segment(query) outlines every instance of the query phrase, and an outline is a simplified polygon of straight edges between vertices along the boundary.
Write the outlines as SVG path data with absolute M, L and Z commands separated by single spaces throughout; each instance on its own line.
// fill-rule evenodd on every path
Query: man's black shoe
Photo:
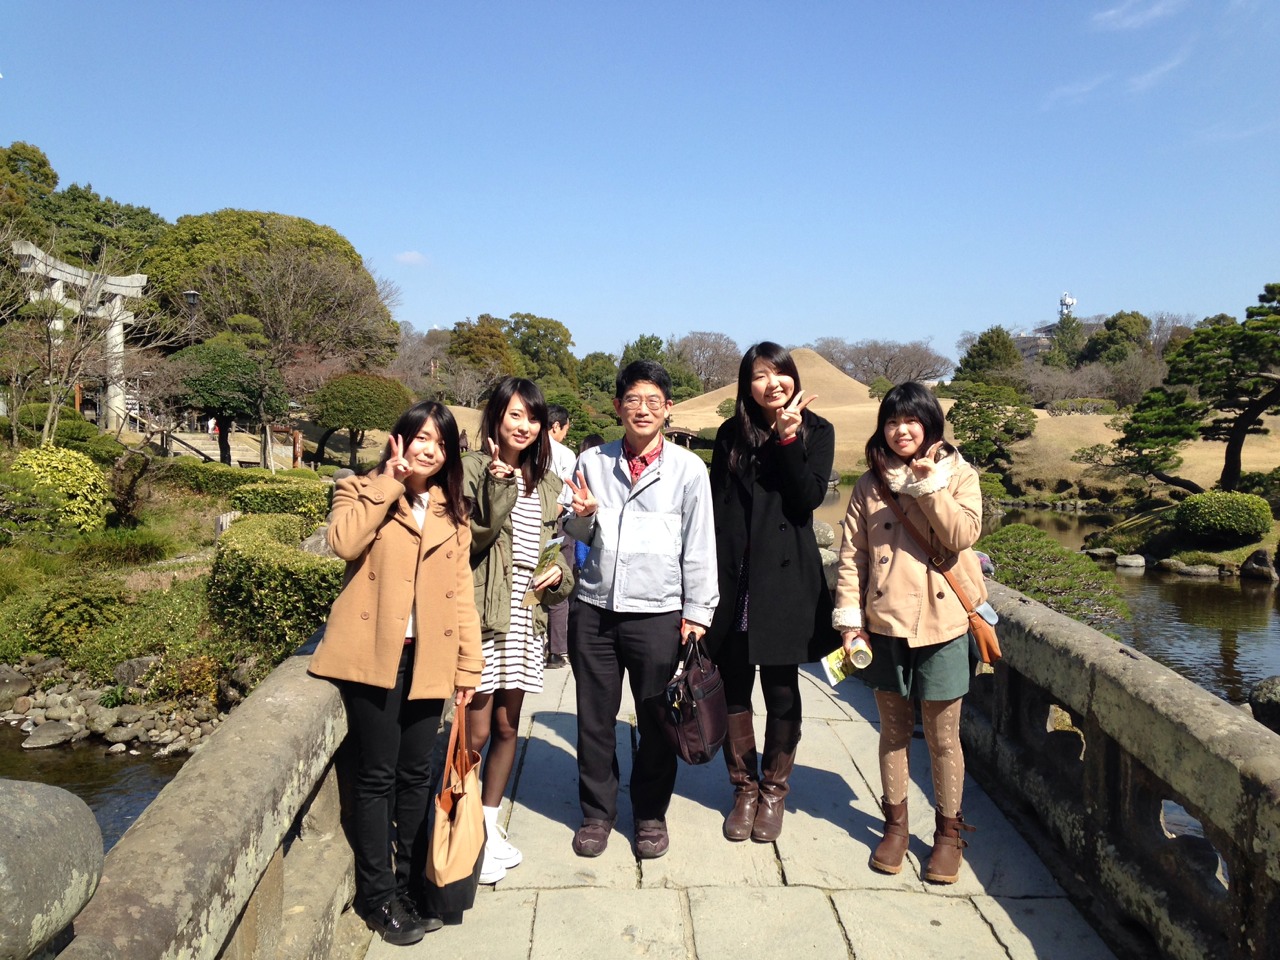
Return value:
M 396 897 L 392 898 L 377 908 L 369 912 L 364 918 L 367 925 L 385 941 L 394 945 L 410 945 L 421 941 L 426 932 L 423 926 L 413 920 Z

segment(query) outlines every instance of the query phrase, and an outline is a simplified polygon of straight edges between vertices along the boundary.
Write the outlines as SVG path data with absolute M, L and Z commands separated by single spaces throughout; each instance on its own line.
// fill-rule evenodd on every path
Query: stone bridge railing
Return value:
M 968 764 L 992 796 L 1042 837 L 1041 851 L 1098 916 L 1135 954 L 1157 954 L 1176 959 L 1280 957 L 1280 736 L 1155 662 L 1012 591 L 992 585 L 1005 655 L 994 677 L 974 684 L 963 728 Z M 352 894 L 351 854 L 341 829 L 334 758 L 346 727 L 336 688 L 305 676 L 305 657 L 284 663 L 238 708 L 154 801 L 106 858 L 98 890 L 74 922 L 73 938 L 58 960 L 158 960 L 162 958 L 335 958 L 334 929 Z M 1163 800 L 1178 803 L 1202 822 L 1205 838 L 1171 837 L 1162 825 Z M 0 927 L 13 921 L 13 907 L 0 901 Z
M 1280 957 L 1280 736 L 1225 702 L 1145 656 L 999 585 L 991 585 L 992 601 L 1001 616 L 1000 633 L 1006 660 L 998 666 L 994 684 L 975 683 L 962 730 L 967 762 L 995 800 L 1037 819 L 1065 856 L 1064 865 L 1082 881 L 1074 886 L 1114 921 L 1135 947 L 1180 960 Z M 1172 836 L 1164 824 L 1165 801 L 1177 803 L 1201 822 L 1204 837 Z

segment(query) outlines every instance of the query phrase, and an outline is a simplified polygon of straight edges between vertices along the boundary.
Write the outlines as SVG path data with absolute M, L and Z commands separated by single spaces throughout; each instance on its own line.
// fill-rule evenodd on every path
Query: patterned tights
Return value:
M 947 701 L 921 701 L 923 727 L 931 762 L 935 802 L 945 816 L 955 817 L 961 809 L 964 771 L 964 761 L 959 738 L 959 729 L 962 698 Z M 875 695 L 881 722 L 879 753 L 884 798 L 891 803 L 899 803 L 907 798 L 909 749 L 915 719 L 914 702 L 891 691 L 876 691 Z

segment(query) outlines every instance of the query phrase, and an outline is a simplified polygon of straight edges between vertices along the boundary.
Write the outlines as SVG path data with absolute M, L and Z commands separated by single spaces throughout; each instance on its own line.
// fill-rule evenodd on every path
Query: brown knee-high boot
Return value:
M 751 836 L 756 842 L 772 842 L 780 835 L 786 797 L 789 791 L 789 780 L 793 769 L 796 751 L 801 732 L 801 722 L 768 717 L 766 721 L 760 784 L 760 799 Z
M 907 800 L 894 804 L 889 803 L 887 798 L 881 797 L 885 820 L 883 837 L 873 853 L 870 863 L 874 869 L 889 874 L 898 874 L 901 870 L 904 857 L 909 845 L 909 834 Z
M 973 832 L 976 828 L 964 822 L 962 813 L 958 810 L 955 817 L 944 816 L 939 808 L 936 812 L 936 826 L 933 847 L 926 868 L 925 879 L 932 882 L 944 884 L 954 883 L 958 880 L 960 868 L 963 858 L 963 849 L 969 845 L 960 835 L 961 831 Z
M 724 820 L 723 833 L 727 840 L 744 841 L 751 836 L 757 810 L 759 795 L 758 763 L 752 714 L 750 710 L 728 712 L 727 736 L 723 751 L 730 782 L 734 789 L 734 807 Z

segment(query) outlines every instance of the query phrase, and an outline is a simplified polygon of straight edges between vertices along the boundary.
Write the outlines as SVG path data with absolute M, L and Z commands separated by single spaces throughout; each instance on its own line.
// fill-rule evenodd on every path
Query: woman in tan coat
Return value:
M 445 406 L 427 401 L 407 410 L 395 424 L 380 463 L 368 474 L 347 478 L 337 485 L 328 533 L 329 544 L 347 564 L 343 588 L 330 613 L 324 638 L 312 658 L 310 673 L 339 681 L 357 751 L 353 822 L 357 907 L 371 928 L 392 944 L 412 944 L 441 922 L 421 916 L 421 898 L 428 844 L 427 813 L 431 799 L 430 760 L 446 696 L 460 706 L 469 703 L 482 672 L 480 628 L 472 591 L 470 540 L 456 421 Z
M 936 807 L 934 845 L 925 872 L 925 879 L 944 884 L 957 881 L 965 843 L 959 833 L 974 829 L 964 823 L 961 808 L 964 766 L 959 736 L 962 697 L 969 691 L 970 666 L 967 612 L 933 559 L 940 556 L 975 603 L 984 603 L 987 596 L 978 559 L 971 548 L 981 533 L 981 500 L 977 472 L 943 439 L 944 417 L 935 396 L 921 384 L 909 382 L 890 389 L 881 402 L 876 430 L 865 446 L 869 469 L 855 485 L 845 517 L 832 624 L 842 633 L 846 654 L 859 638 L 870 645 L 874 660 L 859 675 L 874 690 L 881 721 L 879 749 L 885 819 L 884 836 L 870 860 L 873 869 L 898 874 L 909 842 L 907 810 L 908 753 L 918 701 L 931 762 Z M 929 556 L 904 528 L 888 499 L 896 500 L 909 521 L 930 545 Z

